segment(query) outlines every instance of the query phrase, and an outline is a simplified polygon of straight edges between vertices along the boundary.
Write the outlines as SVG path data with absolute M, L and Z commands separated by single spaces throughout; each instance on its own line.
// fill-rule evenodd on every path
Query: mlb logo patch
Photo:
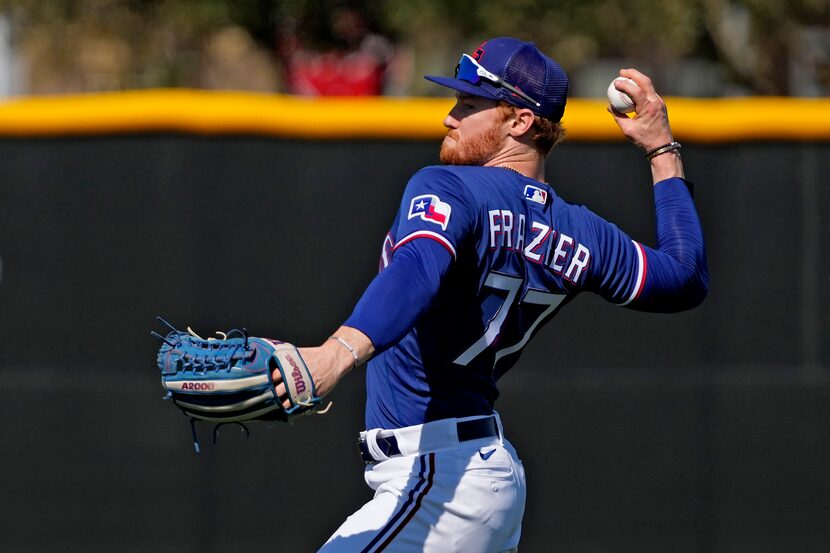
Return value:
M 451 214 L 451 206 L 447 203 L 442 202 L 436 195 L 421 195 L 412 199 L 408 216 L 409 220 L 418 217 L 423 220 L 437 224 L 441 226 L 442 230 L 446 230 Z
M 526 185 L 524 192 L 525 199 L 544 205 L 547 201 L 548 195 L 547 191 L 535 186 L 531 185 Z

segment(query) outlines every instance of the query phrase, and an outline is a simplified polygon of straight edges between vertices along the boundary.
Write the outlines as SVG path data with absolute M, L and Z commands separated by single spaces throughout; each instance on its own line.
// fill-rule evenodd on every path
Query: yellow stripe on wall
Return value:
M 443 119 L 453 103 L 452 98 L 304 98 L 281 95 L 173 89 L 14 99 L 0 105 L 0 137 L 33 137 L 161 132 L 175 132 L 210 135 L 247 134 L 306 139 L 436 139 L 444 136 Z M 757 97 L 718 99 L 666 98 L 672 125 L 677 140 L 711 143 L 760 140 L 815 141 L 830 140 L 830 99 L 782 98 Z M 569 99 L 564 121 L 570 141 L 611 141 L 624 139 L 606 109 L 604 100 Z

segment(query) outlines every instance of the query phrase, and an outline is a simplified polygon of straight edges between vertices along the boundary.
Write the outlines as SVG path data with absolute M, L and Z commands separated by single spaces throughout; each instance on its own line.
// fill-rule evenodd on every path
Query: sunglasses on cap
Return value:
M 514 86 L 508 83 L 482 66 L 473 58 L 467 54 L 463 54 L 456 68 L 456 78 L 460 79 L 471 84 L 478 85 L 482 78 L 497 86 L 504 88 L 513 93 L 519 96 L 537 107 L 541 107 L 541 104 Z

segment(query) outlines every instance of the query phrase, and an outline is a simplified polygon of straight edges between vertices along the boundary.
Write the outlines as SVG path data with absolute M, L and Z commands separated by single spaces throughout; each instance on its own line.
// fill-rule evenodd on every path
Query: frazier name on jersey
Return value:
M 540 222 L 531 220 L 527 222 L 524 213 L 516 217 L 510 210 L 488 210 L 490 250 L 502 249 L 515 252 L 531 262 L 545 265 L 554 273 L 573 283 L 577 283 L 590 262 L 591 252 L 587 247 L 575 241 L 575 239 Z

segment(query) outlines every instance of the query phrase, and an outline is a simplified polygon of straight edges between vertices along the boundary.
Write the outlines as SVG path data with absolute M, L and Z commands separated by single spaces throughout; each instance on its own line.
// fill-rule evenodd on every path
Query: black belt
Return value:
M 497 437 L 499 433 L 495 415 L 483 418 L 461 421 L 457 423 L 457 433 L 459 442 L 463 442 L 490 437 Z M 379 449 L 388 457 L 400 456 L 401 452 L 398 445 L 395 435 L 387 437 L 376 437 L 376 442 Z M 363 461 L 367 464 L 371 464 L 384 459 L 376 459 L 370 452 L 367 444 L 365 438 L 361 437 L 359 441 L 359 447 Z

